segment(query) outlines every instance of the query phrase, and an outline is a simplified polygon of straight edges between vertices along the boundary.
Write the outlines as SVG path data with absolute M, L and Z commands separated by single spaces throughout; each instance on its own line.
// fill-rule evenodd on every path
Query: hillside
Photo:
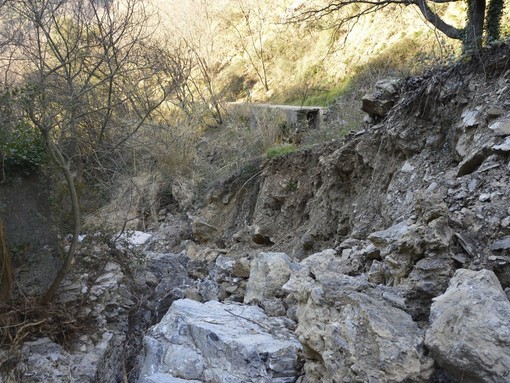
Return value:
M 429 27 L 412 7 L 387 7 L 339 30 L 330 26 L 347 13 L 334 13 L 320 20 L 289 22 L 288 15 L 308 2 L 256 0 L 126 1 L 134 8 L 109 6 L 110 2 L 23 2 L 0 2 L 7 37 L 0 46 L 5 67 L 0 98 L 0 141 L 2 178 L 0 188 L 0 242 L 0 383 L 335 383 L 397 383 L 508 382 L 510 374 L 510 41 L 494 41 L 468 55 Z M 318 104 L 313 118 L 301 111 L 301 121 L 290 122 L 290 106 L 275 108 L 277 102 L 299 105 Z M 435 10 L 453 25 L 462 25 L 458 4 L 442 4 Z M 52 284 L 56 295 L 46 298 Z
M 503 382 L 508 380 L 510 315 L 510 243 L 510 167 L 510 45 L 506 43 L 483 50 L 480 56 L 400 82 L 397 103 L 382 120 L 366 129 L 332 142 L 256 164 L 217 184 L 204 205 L 183 211 L 177 195 L 169 199 L 170 190 L 162 190 L 166 203 L 158 207 L 159 222 L 150 231 L 114 248 L 93 235 L 80 244 L 78 262 L 58 293 L 56 307 L 65 302 L 66 311 L 54 315 L 60 328 L 29 318 L 16 337 L 28 337 L 19 352 L 1 350 L 0 382 L 62 382 L 63 376 L 71 376 L 74 382 L 241 382 Z M 28 325 L 40 331 L 53 329 L 49 338 L 25 331 Z
M 297 104 L 328 104 L 347 91 L 356 83 L 370 88 L 378 78 L 391 74 L 406 75 L 419 72 L 429 65 L 435 65 L 448 62 L 459 52 L 459 45 L 452 40 L 448 41 L 433 30 L 413 7 L 405 8 L 392 7 L 375 14 L 370 14 L 339 30 L 333 27 L 336 19 L 343 16 L 333 14 L 317 23 L 293 22 L 289 21 L 303 2 L 297 1 L 235 1 L 202 2 L 155 1 L 161 20 L 161 28 L 170 30 L 172 37 L 182 38 L 200 54 L 213 76 L 212 81 L 215 92 L 229 101 L 239 100 L 256 102 L 267 101 L 276 103 L 289 102 Z M 461 16 L 464 11 L 456 4 L 451 4 L 442 9 L 441 14 L 447 22 L 458 25 L 464 21 Z M 317 2 L 317 7 L 324 2 Z

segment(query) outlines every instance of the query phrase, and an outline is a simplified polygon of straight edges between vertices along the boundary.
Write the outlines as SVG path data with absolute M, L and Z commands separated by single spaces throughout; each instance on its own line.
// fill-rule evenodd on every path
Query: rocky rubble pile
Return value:
M 209 195 L 208 205 L 196 213 L 196 220 L 216 230 L 202 235 L 200 226 L 193 227 L 194 238 L 205 247 L 224 242 L 224 255 L 236 263 L 251 264 L 250 278 L 246 285 L 245 302 L 258 305 L 272 315 L 286 315 L 297 322 L 296 333 L 303 346 L 305 361 L 305 381 L 386 382 L 435 382 L 440 381 L 507 382 L 507 347 L 508 323 L 502 318 L 510 293 L 510 137 L 510 46 L 503 44 L 483 52 L 483 57 L 393 84 L 388 96 L 395 105 L 371 121 L 368 129 L 322 147 L 298 152 L 272 161 L 262 169 L 260 175 L 238 190 L 236 179 L 223 185 Z M 376 112 L 378 101 L 386 99 L 376 95 L 371 99 Z M 256 198 L 247 198 L 249 190 L 257 192 Z M 469 274 L 470 283 L 459 282 Z M 489 317 L 491 326 L 483 322 Z
M 127 268 L 120 258 L 110 258 L 93 277 L 80 268 L 69 279 L 58 297 L 71 302 L 84 292 L 91 297 L 84 316 L 96 322 L 97 333 L 79 338 L 73 348 L 66 351 L 47 338 L 26 343 L 19 362 L 24 368 L 23 382 L 62 381 L 62 376 L 72 376 L 73 381 L 158 383 L 181 382 L 352 382 L 387 383 L 508 382 L 510 375 L 510 45 L 504 44 L 483 51 L 480 57 L 424 76 L 379 85 L 378 95 L 371 97 L 371 110 L 378 112 L 378 101 L 393 104 L 375 118 L 367 119 L 368 129 L 326 145 L 289 154 L 264 164 L 259 171 L 226 180 L 208 195 L 207 204 L 189 213 L 190 222 L 182 222 L 170 212 L 139 252 L 137 268 Z M 99 367 L 88 369 L 87 358 Z

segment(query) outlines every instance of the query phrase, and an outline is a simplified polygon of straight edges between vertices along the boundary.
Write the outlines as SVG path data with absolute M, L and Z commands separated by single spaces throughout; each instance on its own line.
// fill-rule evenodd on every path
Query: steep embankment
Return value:
M 200 211 L 197 223 L 201 220 L 219 229 L 204 239 L 223 240 L 228 244 L 260 242 L 300 257 L 328 247 L 334 247 L 348 238 L 366 239 L 371 232 L 384 229 L 399 222 L 429 220 L 427 211 L 439 208 L 438 201 L 444 203 L 450 227 L 455 231 L 476 237 L 481 249 L 489 247 L 492 240 L 504 233 L 505 227 L 498 224 L 508 215 L 505 206 L 505 190 L 496 190 L 505 187 L 506 165 L 505 129 L 508 117 L 509 99 L 508 44 L 485 51 L 483 61 L 477 58 L 441 71 L 433 71 L 421 77 L 414 77 L 401 84 L 399 101 L 384 120 L 368 129 L 332 143 L 272 160 L 261 171 L 238 175 L 220 185 L 209 196 L 208 206 Z M 462 208 L 473 210 L 471 225 L 461 224 L 459 215 Z
M 7 347 L 0 348 L 0 381 L 47 382 L 192 382 L 313 383 L 320 382 L 393 383 L 508 382 L 510 378 L 510 300 L 510 44 L 504 44 L 483 51 L 465 62 L 400 82 L 395 106 L 373 126 L 337 141 L 249 167 L 210 191 L 206 204 L 187 215 L 193 217 L 191 229 L 175 205 L 159 211 L 159 227 L 137 244 L 104 242 L 92 236 L 81 243 L 77 263 L 57 294 L 55 307 L 62 313 L 61 325 L 28 333 L 25 328 L 54 323 L 58 316 L 55 310 L 39 321 L 24 315 L 19 332 L 14 325 L 5 325 L 18 349 Z M 177 248 L 184 249 L 178 255 L 167 252 Z
M 297 333 L 305 351 L 307 379 L 311 381 L 430 381 L 442 379 L 439 367 L 447 370 L 450 378 L 476 382 L 502 382 L 508 380 L 508 339 L 504 336 L 510 325 L 500 314 L 510 310 L 510 304 L 503 291 L 510 292 L 510 162 L 510 48 L 508 43 L 492 47 L 459 64 L 401 82 L 398 102 L 381 121 L 365 130 L 324 146 L 291 154 L 271 161 L 258 173 L 242 174 L 219 186 L 209 197 L 208 205 L 197 214 L 193 227 L 196 240 L 226 247 L 229 255 L 244 265 L 262 251 L 285 251 L 295 262 L 303 260 L 291 274 L 290 281 L 275 297 L 284 296 L 285 307 L 297 307 L 297 314 L 286 313 L 298 321 Z M 260 293 L 255 301 L 268 310 L 274 306 L 274 294 Z M 494 326 L 485 327 L 473 312 L 484 312 Z M 305 258 L 326 248 L 334 248 L 336 252 Z M 444 293 L 449 285 L 448 293 L 431 306 L 434 298 Z M 460 314 L 447 308 L 459 303 Z M 489 304 L 499 300 L 499 308 Z M 406 339 L 399 338 L 401 332 L 408 335 Z

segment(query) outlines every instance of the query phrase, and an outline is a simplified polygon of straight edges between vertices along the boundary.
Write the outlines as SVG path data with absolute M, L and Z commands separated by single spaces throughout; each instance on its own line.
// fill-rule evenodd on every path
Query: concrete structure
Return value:
M 317 106 L 305 106 L 283 105 L 248 103 L 228 103 L 224 106 L 228 113 L 237 115 L 244 118 L 248 119 L 250 126 L 255 129 L 259 126 L 261 122 L 265 121 L 268 117 L 282 125 L 282 130 L 289 132 L 290 139 L 294 135 L 310 129 L 315 129 L 319 128 L 323 120 L 324 108 Z

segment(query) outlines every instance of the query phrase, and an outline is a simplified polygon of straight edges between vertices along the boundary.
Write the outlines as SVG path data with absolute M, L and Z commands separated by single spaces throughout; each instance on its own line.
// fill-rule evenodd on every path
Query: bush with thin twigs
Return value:
M 79 308 L 79 303 L 65 303 L 67 304 L 54 303 L 47 305 L 41 305 L 35 298 L 18 297 L 0 305 L 0 347 L 5 348 L 15 349 L 22 345 L 25 341 L 34 340 L 41 337 L 49 337 L 55 342 L 64 346 L 74 339 L 74 337 L 84 332 L 87 328 L 85 321 L 80 321 L 77 315 Z

